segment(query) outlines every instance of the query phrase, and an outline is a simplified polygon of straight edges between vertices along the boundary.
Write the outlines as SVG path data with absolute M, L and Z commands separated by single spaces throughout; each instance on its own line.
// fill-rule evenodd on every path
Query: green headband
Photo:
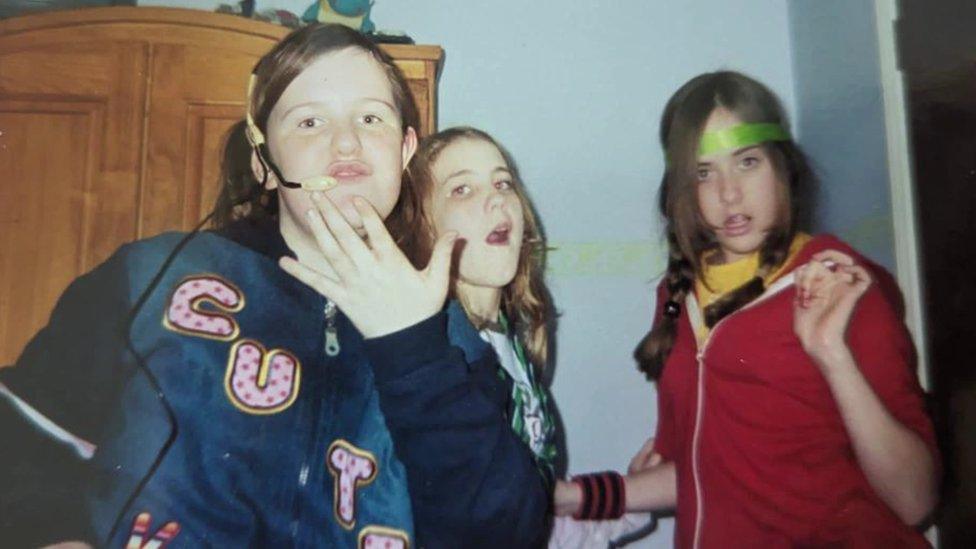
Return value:
M 779 124 L 769 123 L 745 123 L 717 131 L 703 133 L 698 150 L 698 155 L 702 156 L 725 150 L 738 149 L 770 141 L 788 141 L 792 138 Z

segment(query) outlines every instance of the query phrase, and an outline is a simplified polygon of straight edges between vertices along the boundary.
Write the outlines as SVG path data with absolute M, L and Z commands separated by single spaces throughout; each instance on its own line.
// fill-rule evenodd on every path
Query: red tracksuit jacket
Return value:
M 878 498 L 861 471 L 829 387 L 815 363 L 805 353 L 792 328 L 794 288 L 786 274 L 777 290 L 775 281 L 765 296 L 718 322 L 699 351 L 688 315 L 698 311 L 692 298 L 682 306 L 675 344 L 658 383 L 658 424 L 655 446 L 663 457 L 676 463 L 677 476 L 676 547 L 759 547 L 766 549 L 803 546 L 894 547 L 928 546 L 921 534 L 905 524 Z M 922 393 L 916 375 L 915 351 L 901 316 L 900 298 L 892 277 L 832 236 L 814 237 L 793 259 L 787 274 L 819 251 L 833 248 L 852 255 L 860 264 L 872 267 L 875 281 L 858 303 L 848 330 L 848 342 L 864 376 L 894 418 L 919 434 L 937 455 L 932 425 L 924 410 Z M 666 291 L 659 286 L 655 321 L 660 320 Z

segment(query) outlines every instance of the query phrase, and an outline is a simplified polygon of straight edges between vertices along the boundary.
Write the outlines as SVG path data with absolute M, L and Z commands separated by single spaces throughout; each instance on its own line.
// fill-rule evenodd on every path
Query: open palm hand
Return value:
M 413 325 L 433 315 L 442 308 L 447 296 L 451 255 L 456 234 L 448 233 L 437 241 L 430 261 L 425 269 L 416 270 L 391 237 L 378 214 L 364 198 L 356 197 L 353 202 L 362 218 L 367 237 L 365 241 L 359 236 L 328 197 L 320 193 L 312 193 L 317 208 L 308 211 L 309 224 L 320 250 L 335 273 L 324 273 L 289 257 L 282 257 L 279 264 L 287 272 L 331 300 L 343 311 L 366 338 L 379 337 Z

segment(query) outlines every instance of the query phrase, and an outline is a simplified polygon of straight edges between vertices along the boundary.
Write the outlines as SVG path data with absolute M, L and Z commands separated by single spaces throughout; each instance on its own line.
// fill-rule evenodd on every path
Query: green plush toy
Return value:
M 373 4 L 372 0 L 319 0 L 311 5 L 303 14 L 302 21 L 309 22 L 338 23 L 357 30 L 363 33 L 374 33 L 375 25 L 370 19 L 370 12 Z

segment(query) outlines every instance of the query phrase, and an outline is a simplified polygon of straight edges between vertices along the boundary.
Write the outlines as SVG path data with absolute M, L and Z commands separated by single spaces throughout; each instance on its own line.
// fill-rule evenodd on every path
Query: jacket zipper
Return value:
M 324 335 L 323 352 L 328 357 L 334 357 L 338 355 L 341 349 L 338 339 L 336 321 L 338 310 L 337 306 L 331 301 L 326 298 L 323 310 L 324 318 Z M 310 474 L 310 466 L 307 456 L 299 470 L 297 481 L 300 492 L 306 491 Z M 294 518 L 291 525 L 291 532 L 293 539 L 298 539 L 302 518 L 302 508 L 296 504 Z M 312 420 L 317 422 L 321 412 L 321 396 L 312 400 L 311 413 Z M 305 456 L 315 455 L 320 435 L 314 434 L 308 446 L 310 450 Z M 320 429 L 314 431 L 320 433 Z M 329 386 L 334 385 L 329 382 Z
M 330 357 L 334 357 L 338 355 L 341 350 L 337 334 L 336 319 L 338 310 L 336 305 L 330 300 L 326 299 L 324 313 L 326 321 L 325 334 L 325 343 L 324 350 L 326 355 Z
M 698 366 L 698 384 L 695 425 L 693 434 L 692 457 L 692 468 L 696 497 L 696 513 L 693 548 L 697 549 L 700 547 L 704 516 L 703 501 L 699 465 L 699 449 L 701 429 L 701 419 L 704 409 L 704 358 L 709 344 L 720 326 L 731 317 L 760 303 L 792 284 L 795 278 L 794 273 L 790 272 L 779 279 L 773 284 L 760 296 L 722 319 L 713 326 L 695 353 Z M 703 325 L 697 300 L 693 293 L 688 293 L 685 304 L 696 343 L 698 347 L 697 334 L 697 327 Z
M 696 341 L 696 357 L 698 374 L 695 425 L 693 433 L 692 458 L 692 468 L 696 499 L 696 509 L 693 548 L 698 549 L 700 545 L 704 514 L 702 490 L 700 478 L 699 461 L 699 447 L 701 431 L 701 419 L 704 407 L 704 355 L 711 338 L 715 331 L 730 315 L 716 323 L 699 346 L 697 340 L 697 333 L 698 327 L 703 325 L 698 306 L 697 300 L 691 292 L 686 300 L 686 307 L 690 320 L 695 319 L 691 322 L 693 335 Z

